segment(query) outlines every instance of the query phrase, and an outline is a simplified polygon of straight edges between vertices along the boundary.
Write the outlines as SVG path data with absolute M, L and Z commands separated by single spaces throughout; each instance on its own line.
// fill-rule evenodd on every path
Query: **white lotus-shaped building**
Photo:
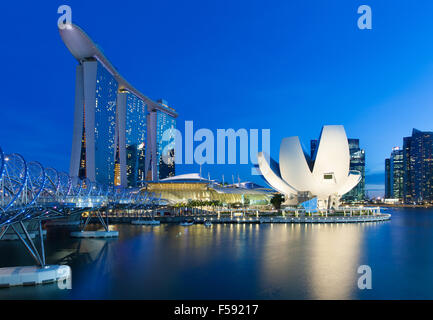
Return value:
M 341 196 L 353 189 L 361 179 L 361 174 L 357 171 L 350 171 L 350 154 L 348 141 L 343 125 L 329 125 L 322 128 L 318 146 L 312 158 L 304 153 L 298 137 L 288 137 L 283 139 L 280 146 L 279 167 L 270 159 L 269 155 L 262 152 L 258 153 L 258 163 L 261 174 L 274 189 L 285 195 L 287 204 L 296 204 L 317 197 L 317 208 L 326 209 L 338 207 Z

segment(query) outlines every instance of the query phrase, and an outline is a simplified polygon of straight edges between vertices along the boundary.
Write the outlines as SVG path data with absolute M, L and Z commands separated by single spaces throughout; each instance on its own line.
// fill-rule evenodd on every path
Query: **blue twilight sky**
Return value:
M 368 190 L 383 189 L 384 160 L 394 146 L 401 146 L 403 136 L 410 135 L 413 126 L 422 130 L 433 130 L 433 1 L 320 0 L 242 1 L 227 0 L 169 1 L 23 1 L 3 3 L 0 15 L 2 75 L 0 79 L 1 109 L 0 145 L 5 152 L 19 152 L 27 158 L 67 171 L 71 147 L 75 68 L 76 62 L 62 42 L 57 29 L 57 7 L 63 3 L 72 6 L 72 21 L 80 26 L 103 48 L 105 53 L 124 77 L 145 94 L 154 99 L 164 98 L 179 112 L 178 127 L 183 130 L 185 120 L 194 120 L 194 128 L 208 128 L 216 132 L 217 128 L 271 128 L 271 152 L 276 157 L 282 137 L 298 135 L 307 147 L 310 139 L 317 138 L 323 124 L 343 124 L 349 137 L 359 138 L 362 146 L 366 151 Z M 211 174 L 211 178 L 220 178 L 222 173 L 230 182 L 232 174 L 259 182 L 257 177 L 250 178 L 250 165 L 203 165 L 203 175 Z M 357 25 L 357 7 L 363 4 L 371 5 L 373 13 L 373 30 L 358 30 Z M 177 166 L 178 173 L 198 171 L 197 166 Z

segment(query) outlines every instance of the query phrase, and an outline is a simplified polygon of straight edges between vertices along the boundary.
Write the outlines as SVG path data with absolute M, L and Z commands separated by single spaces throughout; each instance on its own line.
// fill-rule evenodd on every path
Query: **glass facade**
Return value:
M 176 119 L 167 114 L 158 110 L 156 118 L 156 143 L 157 165 L 157 175 L 159 179 L 163 179 L 167 177 L 175 175 L 175 164 L 174 160 L 175 144 L 175 135 L 176 123 Z
M 83 125 L 83 131 L 81 139 L 81 143 L 80 162 L 79 167 L 78 176 L 81 180 L 88 176 L 87 175 L 86 164 L 86 136 L 85 117 L 85 113 L 83 109 L 83 122 L 82 127 Z
M 411 137 L 406 137 L 404 138 L 403 139 L 403 150 L 404 172 L 404 184 L 403 189 L 404 201 L 406 203 L 411 203 L 413 202 L 411 189 L 412 191 L 413 187 L 411 176 Z
M 98 62 L 97 68 L 96 85 L 95 125 L 95 173 L 96 181 L 106 184 L 114 184 L 115 154 L 115 137 L 116 115 L 116 104 L 118 84 L 114 77 Z
M 127 93 L 126 100 L 126 123 L 125 127 L 126 133 L 125 132 L 126 146 L 126 170 L 128 186 L 134 187 L 141 186 L 141 181 L 143 181 L 145 177 L 145 160 L 146 138 L 146 132 L 147 128 L 146 119 L 146 105 L 142 100 L 131 93 Z
M 389 170 L 390 174 L 389 181 L 390 197 L 396 199 L 403 199 L 403 189 L 404 169 L 403 150 L 398 148 L 394 148 L 391 154 L 389 166 L 390 166 Z
M 391 195 L 391 186 L 390 188 L 391 183 L 391 179 L 390 164 L 390 159 L 385 159 L 385 198 L 390 199 L 388 198 L 392 198 Z
M 413 203 L 433 202 L 433 132 L 424 132 L 414 129 L 413 128 L 412 136 L 404 138 L 403 143 L 404 187 L 404 202 Z
M 315 154 L 318 147 L 318 140 L 316 139 L 310 141 L 310 157 L 313 162 L 315 159 Z
M 365 151 L 359 147 L 359 139 L 348 139 L 350 154 L 350 170 L 354 170 L 361 173 L 361 181 L 350 191 L 343 196 L 342 200 L 350 202 L 364 201 L 365 197 Z

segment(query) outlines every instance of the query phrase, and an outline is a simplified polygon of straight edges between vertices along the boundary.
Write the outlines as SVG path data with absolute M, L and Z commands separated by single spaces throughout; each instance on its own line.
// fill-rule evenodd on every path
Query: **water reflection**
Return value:
M 210 229 L 200 225 L 185 227 L 177 225 L 144 226 L 121 224 L 114 226 L 119 232 L 119 238 L 107 240 L 93 239 L 70 239 L 66 230 L 48 230 L 47 257 L 49 263 L 69 264 L 72 269 L 72 290 L 63 293 L 54 286 L 0 290 L 0 298 L 36 298 L 109 299 L 113 298 L 128 299 L 317 299 L 385 298 L 390 297 L 408 298 L 412 296 L 433 297 L 433 277 L 426 279 L 426 275 L 433 267 L 433 254 L 426 243 L 433 240 L 433 215 L 402 211 L 390 222 L 358 224 L 242 224 L 213 225 Z M 357 267 L 363 264 L 371 265 L 374 273 L 373 290 L 362 293 L 357 287 Z M 8 253 L 8 260 L 0 261 L 4 265 L 25 265 L 30 261 L 22 258 L 23 251 L 19 244 L 0 244 L 0 251 Z M 406 276 L 410 276 L 411 282 L 404 282 L 404 290 L 395 290 L 395 283 L 403 283 Z
M 350 298 L 356 286 L 358 265 L 362 264 L 360 260 L 360 252 L 365 230 L 371 225 L 349 224 L 329 224 L 325 225 L 317 224 L 294 224 L 292 225 L 271 225 L 264 240 L 262 251 L 263 255 L 261 285 L 264 297 L 275 298 L 305 296 L 314 299 L 329 299 Z
M 360 255 L 361 243 L 364 233 L 365 225 L 353 224 L 346 225 L 336 224 L 330 225 L 312 225 L 308 226 L 307 230 L 311 243 L 311 251 L 308 255 L 308 271 L 312 280 L 309 284 L 313 299 L 336 299 L 353 298 L 351 293 L 357 285 L 357 269 L 360 264 Z

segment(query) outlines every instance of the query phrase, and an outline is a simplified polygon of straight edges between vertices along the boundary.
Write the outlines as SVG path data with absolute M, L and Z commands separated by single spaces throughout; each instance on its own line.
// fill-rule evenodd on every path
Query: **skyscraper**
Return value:
M 412 137 L 404 137 L 403 144 L 404 182 L 403 191 L 404 201 L 408 203 L 419 202 L 433 202 L 433 132 L 423 132 L 413 128 Z
M 390 170 L 391 174 L 390 185 L 390 191 L 393 198 L 398 199 L 403 199 L 403 189 L 404 173 L 404 169 L 403 150 L 397 147 L 392 150 L 390 160 Z
M 350 155 L 350 170 L 360 171 L 361 175 L 361 180 L 357 186 L 343 196 L 341 200 L 350 202 L 363 201 L 365 198 L 365 151 L 359 147 L 359 139 L 348 139 Z M 318 144 L 318 140 L 310 140 L 310 157 L 314 160 L 315 155 Z
M 147 117 L 146 104 L 139 98 L 133 94 L 127 91 L 120 91 L 117 96 L 117 128 L 116 153 L 117 163 L 119 166 L 119 173 L 115 182 L 116 185 L 130 186 L 135 187 L 139 185 L 141 181 L 145 180 L 145 158 L 147 127 Z
M 318 140 L 316 139 L 310 141 L 310 158 L 313 159 L 314 159 L 316 150 L 317 150 L 318 144 Z
M 74 126 L 70 168 L 70 176 L 88 177 L 91 181 L 96 181 L 104 184 L 137 187 L 144 179 L 157 180 L 174 174 L 174 136 L 177 113 L 165 103 L 155 102 L 144 95 L 129 84 L 118 72 L 93 41 L 77 26 L 73 24 L 64 29 L 59 29 L 63 41 L 78 62 L 76 74 Z M 167 140 L 170 146 L 167 151 L 169 156 L 164 158 L 169 169 L 160 170 L 160 159 L 164 152 L 163 146 L 167 146 Z M 168 120 L 161 120 L 163 127 L 170 129 L 168 134 L 160 133 L 157 124 L 159 118 Z
M 390 159 L 388 158 L 386 159 L 385 160 L 385 198 L 387 199 L 392 198 L 391 195 L 391 186 L 390 188 L 391 180 L 390 163 Z
M 349 144 L 350 156 L 350 170 L 357 171 L 361 173 L 361 180 L 358 185 L 346 194 L 341 198 L 345 201 L 354 202 L 359 201 L 363 201 L 365 198 L 365 151 L 359 147 L 359 139 L 348 139 Z
M 399 199 L 403 201 L 404 193 L 404 150 L 398 147 L 394 147 L 391 152 L 390 158 L 385 160 L 385 198 Z
M 166 177 L 175 175 L 174 153 L 175 145 L 175 136 L 176 122 L 174 118 L 167 114 L 159 111 L 157 111 L 157 146 L 156 153 L 158 178 L 162 179 Z M 161 101 L 161 103 L 165 103 L 165 101 Z
M 403 153 L 404 171 L 403 192 L 404 202 L 407 203 L 412 203 L 413 201 L 412 194 L 413 186 L 411 172 L 411 137 L 404 137 L 403 140 Z
M 75 174 L 72 176 L 86 177 L 93 181 L 98 181 L 103 183 L 107 183 L 114 180 L 115 153 L 116 109 L 116 96 L 118 88 L 118 82 L 99 61 L 92 59 L 88 59 L 80 63 L 77 67 L 76 76 L 75 99 L 74 127 L 72 151 L 74 156 L 71 160 L 71 171 Z M 87 87 L 83 87 L 86 80 Z

